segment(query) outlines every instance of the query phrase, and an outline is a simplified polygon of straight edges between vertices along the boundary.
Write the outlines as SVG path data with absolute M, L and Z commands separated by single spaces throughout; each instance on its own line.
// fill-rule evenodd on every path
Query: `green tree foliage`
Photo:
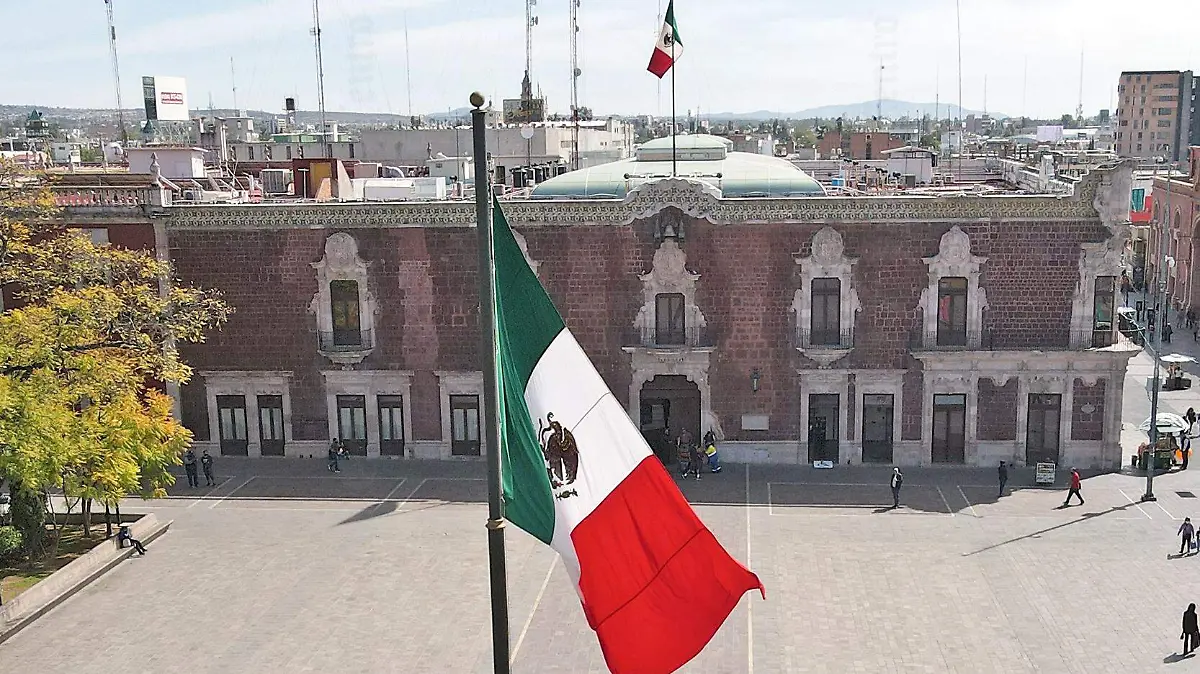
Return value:
M 41 506 L 30 505 L 24 523 L 17 523 L 18 502 L 42 504 L 49 490 L 60 490 L 66 498 L 112 505 L 126 495 L 162 496 L 173 480 L 168 471 L 191 442 L 190 433 L 171 416 L 171 400 L 148 382 L 185 382 L 192 372 L 179 358 L 175 344 L 202 342 L 207 331 L 220 326 L 231 311 L 215 292 L 186 286 L 174 278 L 170 264 L 144 252 L 94 245 L 88 237 L 62 228 L 46 179 L 10 164 L 0 165 L 0 286 L 11 288 L 18 305 L 0 313 L 0 478 L 8 481 L 14 494 L 14 521 L 26 537 L 26 548 L 35 550 Z

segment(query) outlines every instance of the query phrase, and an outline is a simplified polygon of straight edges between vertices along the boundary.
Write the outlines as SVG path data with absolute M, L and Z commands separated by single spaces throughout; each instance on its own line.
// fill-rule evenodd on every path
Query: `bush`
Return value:
M 15 557 L 21 551 L 23 542 L 21 534 L 14 526 L 0 526 L 0 559 L 6 559 Z

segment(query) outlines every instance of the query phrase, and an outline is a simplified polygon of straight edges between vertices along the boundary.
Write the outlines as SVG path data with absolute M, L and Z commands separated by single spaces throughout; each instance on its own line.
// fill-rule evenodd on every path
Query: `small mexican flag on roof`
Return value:
M 661 79 L 668 71 L 683 53 L 683 44 L 680 37 L 673 9 L 673 0 L 668 3 L 667 13 L 651 58 L 648 68 L 649 72 Z
M 498 400 L 505 518 L 557 550 L 580 596 L 588 623 L 596 631 L 609 669 L 616 674 L 673 672 L 701 651 L 746 591 L 764 588 L 758 578 L 731 557 L 699 519 L 578 344 L 525 259 L 498 205 L 494 202 L 494 228 Z

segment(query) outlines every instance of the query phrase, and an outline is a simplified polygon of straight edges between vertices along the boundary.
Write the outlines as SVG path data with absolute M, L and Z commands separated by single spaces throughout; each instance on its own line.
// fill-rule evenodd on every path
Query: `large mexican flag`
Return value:
M 577 589 L 588 621 L 597 634 L 608 666 L 615 674 L 673 672 L 701 651 L 746 591 L 763 588 L 758 578 L 731 557 L 703 525 L 577 343 L 522 254 L 497 202 L 494 206 L 500 431 L 505 517 L 558 551 Z

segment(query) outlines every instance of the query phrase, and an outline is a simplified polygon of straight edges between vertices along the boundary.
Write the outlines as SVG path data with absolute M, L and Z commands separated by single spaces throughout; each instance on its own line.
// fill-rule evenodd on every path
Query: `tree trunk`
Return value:
M 81 500 L 82 506 L 82 513 L 83 529 L 85 538 L 91 538 L 91 507 L 92 499 L 88 498 L 84 498 Z

